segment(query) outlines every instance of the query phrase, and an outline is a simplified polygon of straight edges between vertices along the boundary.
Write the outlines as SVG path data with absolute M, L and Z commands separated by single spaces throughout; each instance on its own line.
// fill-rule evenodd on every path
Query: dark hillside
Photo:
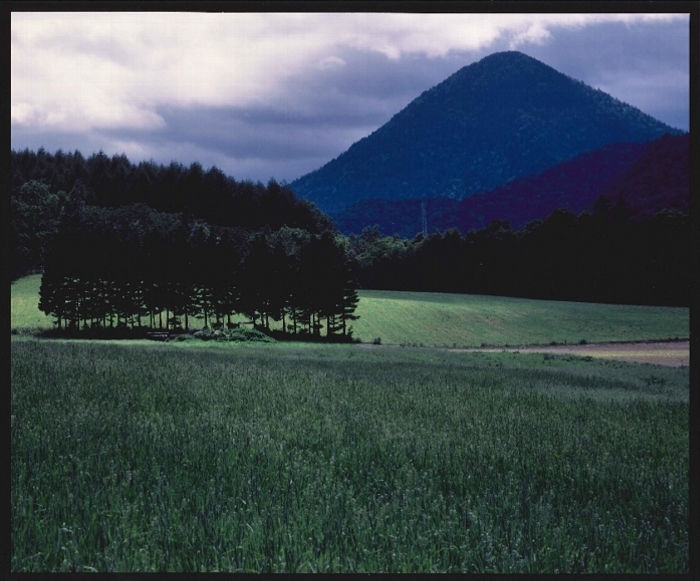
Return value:
M 678 136 L 667 135 L 651 143 L 644 153 L 629 169 L 619 176 L 604 194 L 611 207 L 615 206 L 620 199 L 623 201 L 630 219 L 639 220 L 648 219 L 662 209 L 674 209 L 689 213 L 690 207 L 690 134 Z
M 313 201 L 324 211 L 333 212 L 364 199 L 399 199 L 445 197 L 460 199 L 501 186 L 516 178 L 538 173 L 563 161 L 612 143 L 649 141 L 667 133 L 680 133 L 637 109 L 569 77 L 538 61 L 519 52 L 503 52 L 494 54 L 461 69 L 444 81 L 421 95 L 384 125 L 321 168 L 289 184 L 295 194 Z
M 650 145 L 646 143 L 624 143 L 609 145 L 561 163 L 539 174 L 516 179 L 505 185 L 460 201 L 441 198 L 430 199 L 425 205 L 429 232 L 457 228 L 464 233 L 487 226 L 494 220 L 505 220 L 514 228 L 521 228 L 534 219 L 544 219 L 558 208 L 565 208 L 577 214 L 586 209 L 592 209 L 595 200 L 610 187 L 617 177 L 633 166 Z M 345 233 L 360 233 L 365 226 L 377 224 L 385 234 L 398 233 L 411 239 L 421 228 L 421 200 L 369 200 L 354 204 L 333 216 L 340 230 Z

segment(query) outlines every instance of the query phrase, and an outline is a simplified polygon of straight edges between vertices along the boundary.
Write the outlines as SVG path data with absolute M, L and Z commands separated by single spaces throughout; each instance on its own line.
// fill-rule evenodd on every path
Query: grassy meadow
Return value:
M 360 291 L 360 301 L 356 313 L 361 317 L 355 324 L 357 335 L 367 342 L 379 336 L 383 343 L 450 347 L 513 346 L 558 343 L 600 342 L 684 338 L 689 337 L 689 308 L 683 308 L 618 305 L 536 300 L 504 297 L 435 293 L 380 291 Z
M 11 283 L 11 327 L 14 329 L 45 329 L 52 328 L 52 319 L 44 314 L 38 309 L 39 297 L 39 292 L 41 281 L 41 274 L 36 274 L 21 278 Z
M 433 349 L 339 345 L 163 344 L 41 340 L 15 336 L 11 349 L 11 570 L 20 571 L 550 572 L 612 572 L 684 573 L 688 571 L 688 370 L 560 356 L 510 353 L 456 353 Z
M 360 300 L 356 313 L 361 318 L 353 323 L 355 337 L 367 343 L 379 338 L 383 344 L 456 347 L 513 346 L 558 343 L 629 341 L 682 338 L 689 338 L 689 308 L 614 305 L 453 294 L 363 290 L 359 292 Z M 12 303 L 11 323 L 12 329 L 52 327 L 52 321 L 37 309 L 41 275 L 33 275 L 14 282 L 11 288 Z M 192 326 L 201 326 L 203 321 L 194 320 Z
M 371 572 L 688 573 L 689 369 L 633 364 L 566 355 L 448 351 L 419 345 L 471 346 L 688 337 L 688 309 L 618 306 L 455 295 L 362 291 L 355 331 L 367 343 L 380 336 L 384 346 L 323 344 L 114 341 L 39 339 L 20 332 L 11 341 L 11 568 L 13 572 L 101 571 Z M 12 329 L 50 328 L 52 322 L 37 310 L 39 275 L 12 284 Z

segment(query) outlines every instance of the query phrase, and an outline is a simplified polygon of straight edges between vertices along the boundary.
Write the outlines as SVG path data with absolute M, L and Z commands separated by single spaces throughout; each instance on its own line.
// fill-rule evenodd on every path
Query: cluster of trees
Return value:
M 424 237 L 421 233 L 411 240 L 393 236 L 382 236 L 376 227 L 365 229 L 360 236 L 350 235 L 347 241 L 348 252 L 358 263 L 358 281 L 361 288 L 466 293 L 591 302 L 686 306 L 690 304 L 691 285 L 690 281 L 692 236 L 690 217 L 687 213 L 665 209 L 646 221 L 631 221 L 625 218 L 624 203 L 611 208 L 602 197 L 593 213 L 583 212 L 577 216 L 567 210 L 556 210 L 547 219 L 531 221 L 524 229 L 512 230 L 505 221 L 495 221 L 486 228 L 462 235 L 456 228 Z
M 189 329 L 191 317 L 203 317 L 205 327 L 234 326 L 232 315 L 241 314 L 251 319 L 253 325 L 270 330 L 270 320 L 282 322 L 284 332 L 295 334 L 319 334 L 351 336 L 349 322 L 357 318 L 354 311 L 358 301 L 350 263 L 342 247 L 330 233 L 315 234 L 299 229 L 285 227 L 273 233 L 268 227 L 256 232 L 212 225 L 177 214 L 158 213 L 143 203 L 112 209 L 81 205 L 65 215 L 45 259 L 39 307 L 45 313 L 54 317 L 56 326 L 63 329 L 93 328 L 98 327 Z

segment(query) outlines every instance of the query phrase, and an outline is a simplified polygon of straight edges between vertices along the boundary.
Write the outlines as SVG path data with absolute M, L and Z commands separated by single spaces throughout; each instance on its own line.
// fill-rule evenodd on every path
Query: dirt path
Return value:
M 497 352 L 506 351 L 510 352 L 533 353 L 570 354 L 581 356 L 589 356 L 627 362 L 646 363 L 676 367 L 689 366 L 689 340 L 684 341 L 662 342 L 645 342 L 547 346 L 539 346 L 516 348 L 451 349 L 451 351 L 474 352 Z

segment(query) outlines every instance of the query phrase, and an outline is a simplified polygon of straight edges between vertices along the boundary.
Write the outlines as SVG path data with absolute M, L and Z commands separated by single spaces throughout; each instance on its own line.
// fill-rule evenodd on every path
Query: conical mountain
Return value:
M 463 198 L 498 187 L 518 177 L 538 173 L 561 162 L 611 143 L 649 141 L 667 133 L 682 133 L 599 90 L 591 88 L 520 52 L 497 52 L 461 69 L 441 83 L 422 94 L 375 132 L 355 143 L 345 152 L 319 169 L 290 183 L 295 194 L 310 200 L 327 212 L 333 212 L 364 199 L 397 199 L 435 197 Z

